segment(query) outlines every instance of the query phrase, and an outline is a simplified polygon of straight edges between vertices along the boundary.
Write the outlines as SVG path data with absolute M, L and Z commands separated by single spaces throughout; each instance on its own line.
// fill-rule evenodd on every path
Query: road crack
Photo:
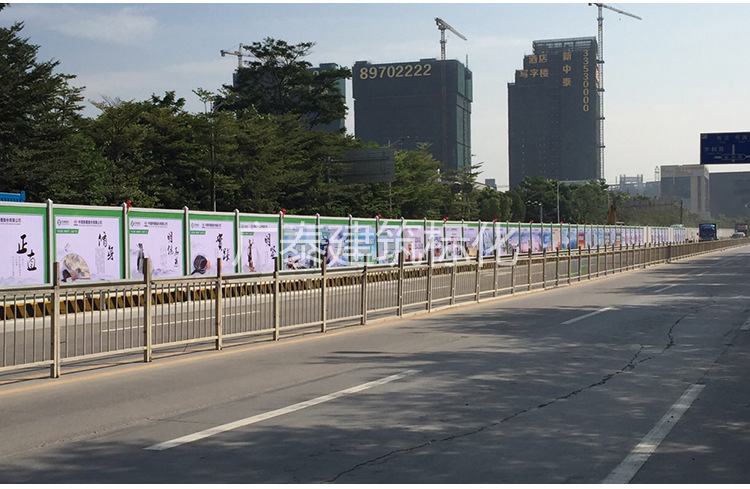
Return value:
M 614 378 L 622 374 L 633 370 L 639 365 L 660 356 L 675 345 L 674 331 L 678 324 L 690 314 L 685 314 L 676 320 L 670 327 L 667 332 L 668 341 L 662 350 L 644 358 L 639 358 L 645 349 L 645 345 L 641 344 L 639 348 L 622 368 L 606 375 L 596 382 L 580 388 L 536 406 L 523 409 L 501 419 L 469 431 L 451 435 L 409 447 L 395 450 L 355 465 L 348 469 L 339 473 L 332 478 L 322 482 L 333 483 L 346 474 L 353 472 L 363 467 L 375 464 L 396 456 L 413 452 L 435 444 L 449 442 L 461 438 L 475 435 L 503 424 L 521 415 L 548 407 L 559 401 L 569 399 L 586 391 L 604 385 Z

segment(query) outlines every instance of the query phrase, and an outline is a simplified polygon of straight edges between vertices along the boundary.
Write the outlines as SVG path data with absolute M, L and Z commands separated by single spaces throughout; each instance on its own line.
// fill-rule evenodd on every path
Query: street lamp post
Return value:
M 531 201 L 526 203 L 533 205 L 537 205 L 539 206 L 540 218 L 540 223 L 543 223 L 543 205 L 541 202 L 537 201 Z

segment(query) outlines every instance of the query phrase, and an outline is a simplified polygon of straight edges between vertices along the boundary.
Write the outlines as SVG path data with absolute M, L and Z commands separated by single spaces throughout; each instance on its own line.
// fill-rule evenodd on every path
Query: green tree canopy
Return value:
M 233 85 L 228 85 L 223 88 L 234 97 L 225 96 L 223 108 L 236 111 L 251 108 L 258 113 L 280 116 L 294 114 L 310 128 L 344 118 L 346 113 L 345 96 L 336 89 L 336 85 L 340 80 L 351 78 L 351 71 L 347 68 L 342 68 L 327 70 L 312 70 L 312 65 L 304 59 L 312 50 L 314 43 L 307 42 L 291 45 L 281 40 L 267 38 L 262 42 L 255 42 L 242 46 L 252 54 L 252 59 L 237 71 Z
M 24 23 L 16 23 L 8 28 L 0 28 L 0 172 L 3 176 L 3 190 L 12 191 L 26 190 L 28 197 L 35 200 L 53 199 L 67 203 L 71 194 L 77 192 L 71 185 L 77 178 L 76 172 L 83 170 L 79 166 L 80 147 L 87 144 L 77 137 L 76 133 L 81 123 L 81 88 L 72 87 L 69 83 L 75 76 L 55 73 L 58 62 L 54 61 L 41 62 L 37 60 L 39 46 L 30 44 L 28 39 L 21 37 Z

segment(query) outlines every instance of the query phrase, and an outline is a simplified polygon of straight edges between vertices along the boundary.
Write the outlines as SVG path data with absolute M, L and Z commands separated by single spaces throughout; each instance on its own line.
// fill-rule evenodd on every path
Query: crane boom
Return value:
M 604 141 L 604 85 L 603 32 L 603 9 L 611 10 L 617 13 L 641 20 L 641 17 L 603 3 L 588 3 L 589 6 L 594 6 L 598 7 L 598 46 L 597 61 L 598 79 L 599 105 L 599 138 L 600 150 L 599 154 L 600 158 L 600 173 L 599 178 L 605 178 L 604 171 L 604 150 L 605 146 Z
M 441 19 L 439 18 L 435 18 L 435 21 L 441 33 L 441 38 L 440 42 L 441 46 L 441 60 L 445 60 L 445 47 L 446 43 L 445 32 L 446 30 L 450 30 L 452 32 L 462 40 L 467 40 L 467 38 L 462 35 L 451 26 Z
M 238 68 L 242 68 L 242 59 L 244 55 L 242 52 L 242 48 L 244 47 L 240 43 L 237 51 L 233 51 L 221 50 L 220 52 L 222 57 L 225 57 L 227 55 L 233 55 L 238 57 Z
M 602 7 L 627 16 L 638 19 L 638 20 L 642 20 L 642 18 L 638 16 L 622 10 L 616 8 L 606 4 L 600 3 L 594 3 L 588 5 L 595 5 L 598 7 Z

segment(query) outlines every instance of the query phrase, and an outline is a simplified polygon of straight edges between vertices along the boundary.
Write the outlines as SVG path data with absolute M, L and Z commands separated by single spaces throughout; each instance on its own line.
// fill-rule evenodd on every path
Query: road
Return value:
M 0 386 L 0 483 L 595 483 L 604 482 L 665 483 L 750 483 L 746 461 L 750 446 L 750 387 L 746 379 L 750 356 L 750 258 L 744 246 L 644 270 L 613 275 L 589 282 L 397 320 L 209 352 L 157 357 L 152 364 L 124 364 L 67 374 L 58 379 L 37 379 Z

